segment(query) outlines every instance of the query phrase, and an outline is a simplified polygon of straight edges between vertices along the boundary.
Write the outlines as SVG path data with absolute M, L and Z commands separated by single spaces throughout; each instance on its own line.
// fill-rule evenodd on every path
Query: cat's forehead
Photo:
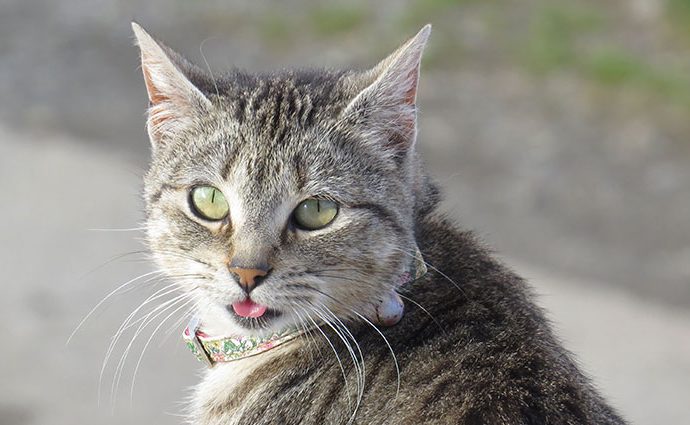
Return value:
M 195 161 L 202 160 L 207 163 L 215 156 L 214 162 L 222 161 L 223 174 L 227 175 L 234 166 L 243 166 L 250 172 L 257 172 L 260 179 L 263 170 L 280 169 L 288 161 L 294 165 L 299 163 L 301 157 L 315 149 L 315 143 L 324 141 L 314 137 L 327 131 L 337 119 L 338 115 L 351 97 L 351 85 L 344 82 L 347 78 L 344 72 L 287 71 L 277 74 L 254 75 L 236 72 L 217 82 L 217 86 L 205 87 L 215 106 L 213 111 L 197 118 L 196 134 L 188 134 L 183 145 L 177 147 L 186 151 L 186 156 Z
M 177 144 L 154 158 L 155 171 L 151 173 L 157 183 L 171 181 L 178 187 L 189 187 L 202 184 L 210 184 L 230 189 L 244 202 L 268 205 L 290 196 L 325 194 L 336 196 L 349 190 L 348 181 L 362 179 L 352 177 L 353 170 L 369 168 L 363 174 L 370 176 L 376 174 L 373 169 L 385 165 L 376 157 L 352 140 L 354 132 L 342 131 L 338 134 L 332 131 L 339 123 L 339 115 L 361 88 L 359 74 L 353 71 L 286 71 L 279 74 L 246 74 L 237 72 L 217 82 L 218 92 L 214 86 L 202 86 L 203 92 L 213 100 L 215 107 L 212 113 L 197 117 L 195 127 L 181 137 Z
M 265 133 L 270 138 L 280 138 L 280 131 L 290 127 L 307 128 L 318 124 L 324 120 L 335 117 L 353 96 L 356 90 L 351 82 L 353 73 L 344 71 L 308 70 L 291 70 L 278 73 L 262 74 L 248 74 L 237 71 L 225 77 L 221 84 L 223 90 L 210 92 L 209 96 L 220 94 L 219 100 L 230 114 L 229 118 L 233 119 L 237 124 L 251 127 L 258 132 Z
M 189 138 L 187 142 L 172 149 L 157 162 L 162 163 L 157 175 L 167 174 L 175 185 L 188 187 L 204 184 L 233 187 L 248 199 L 273 198 L 281 194 L 298 192 L 307 189 L 308 184 L 324 180 L 316 177 L 326 173 L 327 163 L 340 154 L 328 136 L 328 126 L 323 123 L 306 128 L 283 121 L 271 129 L 259 131 L 252 125 L 218 125 Z
M 357 87 L 352 82 L 352 73 L 341 71 L 314 71 L 304 70 L 262 75 L 246 74 L 238 72 L 219 82 L 218 90 L 207 94 L 214 99 L 216 108 L 215 112 L 198 119 L 198 133 L 185 141 L 186 158 L 195 163 L 203 163 L 224 178 L 239 171 L 252 176 L 254 181 L 260 182 L 290 169 L 299 175 L 304 174 L 306 165 L 317 163 L 328 153 L 334 154 L 328 133 L 337 122 L 340 113 L 356 93 Z

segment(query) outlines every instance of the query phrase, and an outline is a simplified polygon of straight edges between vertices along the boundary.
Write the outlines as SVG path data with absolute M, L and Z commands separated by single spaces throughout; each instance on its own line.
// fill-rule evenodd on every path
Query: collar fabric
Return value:
M 301 335 L 304 331 L 294 327 L 288 327 L 279 332 L 264 337 L 243 335 L 238 335 L 214 337 L 209 336 L 200 330 L 200 321 L 195 317 L 190 322 L 183 333 L 183 338 L 186 344 L 198 360 L 210 367 L 219 362 L 229 362 L 253 356 L 262 353 L 285 343 Z

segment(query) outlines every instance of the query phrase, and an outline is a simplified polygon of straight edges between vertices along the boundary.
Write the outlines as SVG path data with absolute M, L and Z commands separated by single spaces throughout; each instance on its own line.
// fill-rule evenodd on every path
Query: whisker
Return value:
M 354 351 L 349 342 L 349 341 L 341 331 L 341 330 L 334 325 L 327 317 L 327 313 L 319 306 L 313 305 L 311 307 L 318 312 L 318 314 L 322 319 L 326 325 L 330 327 L 342 341 L 349 353 L 351 357 L 359 379 L 359 374 L 360 370 L 358 361 L 355 355 Z M 358 383 L 358 394 L 360 388 L 359 381 Z
M 172 299 L 172 302 L 154 314 L 154 313 L 158 308 L 153 310 L 147 314 L 147 319 L 139 325 L 130 341 L 124 351 L 116 367 L 112 385 L 111 386 L 111 402 L 114 406 L 124 367 L 130 351 L 134 343 L 140 334 L 151 322 L 164 313 L 175 306 L 180 302 L 185 301 L 186 294 L 181 294 Z
M 307 350 L 310 356 L 310 364 L 315 362 L 314 354 L 313 353 L 312 344 L 319 350 L 319 354 L 321 354 L 320 349 L 313 338 L 312 330 L 307 328 L 304 318 L 300 315 L 294 307 L 290 306 L 291 311 L 292 311 L 294 316 L 297 316 L 298 320 L 295 324 L 302 330 L 304 335 L 307 342 Z
M 106 368 L 114 349 L 123 333 L 132 319 L 144 306 L 153 301 L 176 291 L 177 291 L 177 284 L 173 283 L 158 290 L 151 295 L 127 316 L 113 336 L 106 352 L 99 375 L 98 394 L 98 400 L 100 405 L 102 381 Z M 165 305 L 173 300 L 168 300 L 160 305 Z
M 189 319 L 192 314 L 196 309 L 196 305 L 193 305 L 175 322 L 165 331 L 165 337 L 161 344 L 165 342 L 175 330 L 179 328 L 185 321 L 185 319 Z
M 79 276 L 78 279 L 83 279 L 88 276 L 108 265 L 116 261 L 129 256 L 140 254 L 145 254 L 148 252 L 144 250 L 138 250 L 136 251 L 132 251 L 116 255 L 110 258 L 103 263 L 95 267 Z
M 407 296 L 400 293 L 398 293 L 399 296 L 404 299 L 414 304 L 415 305 L 428 315 L 437 326 L 446 336 L 448 335 L 446 331 L 440 324 L 434 316 L 425 308 L 420 304 L 411 298 Z
M 456 287 L 460 292 L 466 295 L 465 291 L 452 279 L 436 267 L 427 261 L 423 260 L 425 265 L 429 268 L 435 271 Z M 394 247 L 396 250 L 414 258 L 416 258 L 416 254 L 412 254 L 400 248 Z
M 349 310 L 356 315 L 361 319 L 370 325 L 381 337 L 384 341 L 388 348 L 393 358 L 394 363 L 396 371 L 397 377 L 396 398 L 398 397 L 400 389 L 400 380 L 401 382 L 400 374 L 400 370 L 396 355 L 395 354 L 393 349 L 388 340 L 382 332 L 370 321 L 365 317 L 359 313 L 352 309 Z
M 425 314 L 429 316 L 436 325 L 443 333 L 447 335 L 446 330 L 442 327 L 440 323 L 427 309 L 417 302 L 411 298 L 403 294 L 396 291 L 399 296 L 413 304 L 422 310 Z M 326 277 L 328 278 L 345 280 L 353 282 L 361 283 L 362 281 L 360 280 L 343 276 L 320 274 L 318 276 Z
M 122 329 L 122 333 L 123 333 L 128 329 L 132 328 L 146 319 L 146 316 L 142 316 L 135 320 L 130 322 Z M 161 295 L 163 296 L 176 291 L 176 289 L 174 289 L 169 292 L 165 294 Z M 177 284 L 175 283 L 168 286 L 169 287 L 174 286 Z M 171 300 L 167 300 L 169 301 L 165 301 L 165 304 L 166 303 Z
M 353 350 L 346 337 L 333 327 L 328 321 L 326 322 L 338 335 L 346 346 L 353 361 L 357 376 L 357 384 L 358 388 L 357 395 L 357 401 L 355 407 L 348 423 L 352 423 L 354 421 L 362 400 L 364 391 L 366 375 L 364 357 L 361 348 L 356 340 L 345 324 L 325 305 L 321 304 L 321 305 L 325 310 L 324 315 L 328 314 L 328 315 L 336 320 L 340 326 L 336 326 L 346 333 L 349 338 L 356 346 L 359 354 L 359 358 L 357 358 Z
M 354 314 L 362 320 L 371 326 L 381 337 L 384 341 L 388 348 L 392 356 L 394 363 L 396 371 L 397 376 L 397 380 L 396 399 L 399 394 L 400 386 L 400 370 L 396 355 L 395 354 L 393 349 L 388 340 L 382 332 L 369 320 L 361 314 L 335 298 L 329 294 L 326 293 L 316 288 L 310 288 L 310 289 L 328 298 L 334 302 L 341 305 Z
M 184 259 L 200 264 L 210 267 L 213 267 L 213 265 L 202 260 L 194 257 L 188 254 L 182 252 L 162 250 L 157 250 L 156 254 L 161 256 L 165 256 Z
M 105 232 L 124 232 L 139 231 L 146 230 L 146 227 L 134 227 L 132 228 L 93 228 L 87 229 L 88 231 Z
M 145 277 L 153 275 L 159 275 L 163 273 L 162 271 L 153 271 L 141 275 L 134 278 L 126 282 L 108 294 L 102 299 L 87 313 L 72 332 L 66 341 L 66 345 L 68 345 L 74 336 L 84 324 L 102 304 L 115 294 L 120 290 L 125 287 Z
M 208 37 L 201 42 L 199 49 L 203 60 L 207 68 L 209 73 L 216 92 L 217 97 L 221 98 L 220 97 L 219 90 L 217 84 L 210 66 L 205 55 L 203 50 L 204 44 L 208 41 L 214 37 Z
M 133 372 L 132 377 L 132 381 L 130 389 L 130 404 L 133 403 L 133 398 L 136 379 L 137 373 L 147 348 L 158 331 L 167 321 L 171 317 L 176 313 L 184 308 L 188 306 L 189 303 L 193 301 L 193 299 L 188 299 L 173 311 L 164 318 L 156 327 L 152 332 L 145 344 L 140 354 Z
M 349 387 L 344 367 L 336 349 L 333 344 L 322 329 L 318 325 L 305 309 L 304 311 L 307 317 L 312 323 L 316 329 L 320 332 L 332 350 L 335 355 L 342 374 L 343 379 L 348 401 L 348 409 L 351 409 L 352 405 Z M 318 312 L 315 312 L 317 315 L 318 317 Z

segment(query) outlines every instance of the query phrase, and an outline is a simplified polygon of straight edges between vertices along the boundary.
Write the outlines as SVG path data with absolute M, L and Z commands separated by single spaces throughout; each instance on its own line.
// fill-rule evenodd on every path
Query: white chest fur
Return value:
M 253 398 L 263 396 L 261 382 L 251 388 L 247 393 L 241 395 L 243 402 L 235 408 L 229 407 L 228 401 L 241 384 L 254 372 L 276 356 L 282 355 L 297 347 L 299 343 L 291 342 L 284 347 L 280 347 L 258 355 L 227 363 L 217 363 L 212 369 L 208 370 L 202 382 L 196 387 L 192 404 L 192 423 L 201 425 L 238 424 L 238 418 L 242 416 L 243 409 L 250 408 L 253 404 Z

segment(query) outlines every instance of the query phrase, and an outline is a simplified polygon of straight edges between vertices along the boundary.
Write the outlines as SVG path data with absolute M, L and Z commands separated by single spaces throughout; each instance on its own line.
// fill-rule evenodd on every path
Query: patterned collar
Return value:
M 290 341 L 303 334 L 306 330 L 291 326 L 276 333 L 262 337 L 243 335 L 219 336 L 213 337 L 206 334 L 201 330 L 201 324 L 198 317 L 193 317 L 183 332 L 183 338 L 186 344 L 199 361 L 211 368 L 218 362 L 230 362 L 257 355 Z M 420 278 L 426 274 L 427 268 L 418 248 L 415 257 L 409 270 L 400 275 L 396 289 L 404 285 Z
M 243 335 L 238 335 L 214 337 L 209 336 L 200 330 L 201 323 L 198 318 L 194 316 L 183 332 L 183 338 L 186 344 L 199 361 L 205 364 L 210 368 L 219 362 L 229 362 L 253 356 L 269 350 L 296 338 L 305 332 L 295 327 L 288 327 L 276 333 L 264 337 Z

